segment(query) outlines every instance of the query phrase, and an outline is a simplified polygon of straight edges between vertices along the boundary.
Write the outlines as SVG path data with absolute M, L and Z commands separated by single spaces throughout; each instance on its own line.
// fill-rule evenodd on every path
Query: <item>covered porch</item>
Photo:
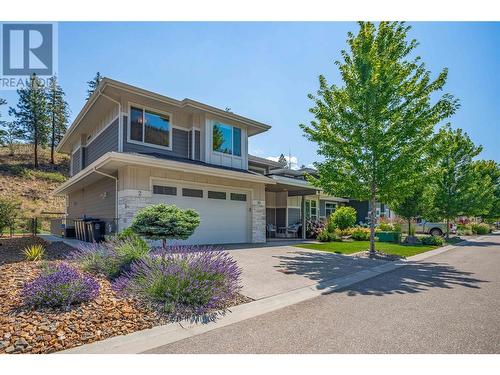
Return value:
M 307 181 L 280 176 L 269 176 L 276 181 L 276 184 L 266 186 L 266 240 L 271 241 L 278 239 L 306 239 L 306 221 L 311 218 L 311 200 L 315 202 L 320 190 L 312 186 Z M 317 206 L 313 204 L 314 208 L 312 213 L 317 216 Z

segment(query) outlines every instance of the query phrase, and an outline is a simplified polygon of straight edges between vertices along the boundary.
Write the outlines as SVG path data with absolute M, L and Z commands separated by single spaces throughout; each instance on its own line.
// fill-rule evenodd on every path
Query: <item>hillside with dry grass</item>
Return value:
M 26 217 L 32 217 L 39 216 L 43 211 L 54 212 L 64 212 L 65 208 L 65 199 L 61 197 L 56 197 L 52 195 L 53 190 L 68 178 L 69 168 L 69 160 L 68 155 L 56 154 L 55 164 L 50 163 L 50 149 L 42 149 L 39 154 L 39 167 L 35 169 L 33 166 L 33 153 L 32 146 L 28 145 L 17 145 L 14 155 L 9 155 L 9 149 L 6 147 L 0 147 L 0 197 L 7 197 L 19 202 L 21 206 L 21 216 Z

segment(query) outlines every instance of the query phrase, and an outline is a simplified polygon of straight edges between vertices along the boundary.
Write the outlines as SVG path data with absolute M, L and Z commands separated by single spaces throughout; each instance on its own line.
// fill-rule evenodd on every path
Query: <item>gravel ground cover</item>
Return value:
M 30 281 L 39 275 L 44 265 L 59 262 L 68 254 L 69 250 L 64 243 L 47 244 L 36 236 L 12 239 L 2 239 L 0 251 L 0 353 L 50 353 L 119 335 L 123 335 L 167 323 L 169 319 L 159 315 L 135 299 L 119 296 L 111 289 L 111 284 L 107 279 L 94 276 L 100 285 L 100 293 L 96 300 L 74 305 L 67 311 L 57 308 L 32 309 L 26 306 L 21 297 L 21 292 L 25 283 Z M 33 243 L 45 243 L 47 260 L 33 262 L 23 261 L 22 248 Z M 233 306 L 251 301 L 248 297 L 238 295 L 231 305 Z

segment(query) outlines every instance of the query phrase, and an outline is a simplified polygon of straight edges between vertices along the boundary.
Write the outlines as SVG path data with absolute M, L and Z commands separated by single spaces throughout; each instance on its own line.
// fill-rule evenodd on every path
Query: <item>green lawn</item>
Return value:
M 297 247 L 332 252 L 340 254 L 351 254 L 369 249 L 369 241 L 353 241 L 351 242 L 333 242 L 317 244 L 304 244 L 296 245 Z M 375 247 L 376 250 L 388 254 L 392 254 L 407 257 L 411 256 L 437 248 L 437 246 L 417 245 L 401 245 L 393 243 L 376 242 Z

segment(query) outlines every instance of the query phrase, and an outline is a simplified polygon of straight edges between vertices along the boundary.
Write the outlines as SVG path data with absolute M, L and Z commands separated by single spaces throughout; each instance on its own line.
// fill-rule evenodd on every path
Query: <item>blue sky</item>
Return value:
M 298 163 L 307 165 L 318 159 L 314 145 L 304 138 L 298 124 L 310 122 L 308 93 L 314 93 L 318 86 L 317 76 L 324 73 L 331 83 L 340 83 L 334 60 L 339 58 L 341 49 L 345 47 L 346 32 L 358 30 L 355 23 L 334 22 L 266 23 L 202 23 L 181 22 L 177 23 L 59 23 L 59 76 L 74 117 L 82 107 L 86 93 L 86 82 L 98 71 L 106 76 L 178 99 L 188 97 L 221 108 L 230 107 L 233 112 L 270 124 L 272 128 L 269 132 L 250 138 L 250 150 L 253 154 L 265 157 L 290 153 L 298 159 Z M 417 52 L 427 64 L 428 68 L 436 75 L 444 67 L 449 67 L 449 78 L 445 90 L 460 98 L 462 107 L 451 120 L 453 126 L 463 128 L 477 144 L 483 144 L 482 158 L 500 160 L 500 23 L 441 23 L 419 22 L 411 24 L 413 28 L 410 35 L 420 42 Z M 15 93 L 3 91 L 0 95 L 14 106 L 16 99 Z M 7 116 L 5 106 L 1 115 Z

